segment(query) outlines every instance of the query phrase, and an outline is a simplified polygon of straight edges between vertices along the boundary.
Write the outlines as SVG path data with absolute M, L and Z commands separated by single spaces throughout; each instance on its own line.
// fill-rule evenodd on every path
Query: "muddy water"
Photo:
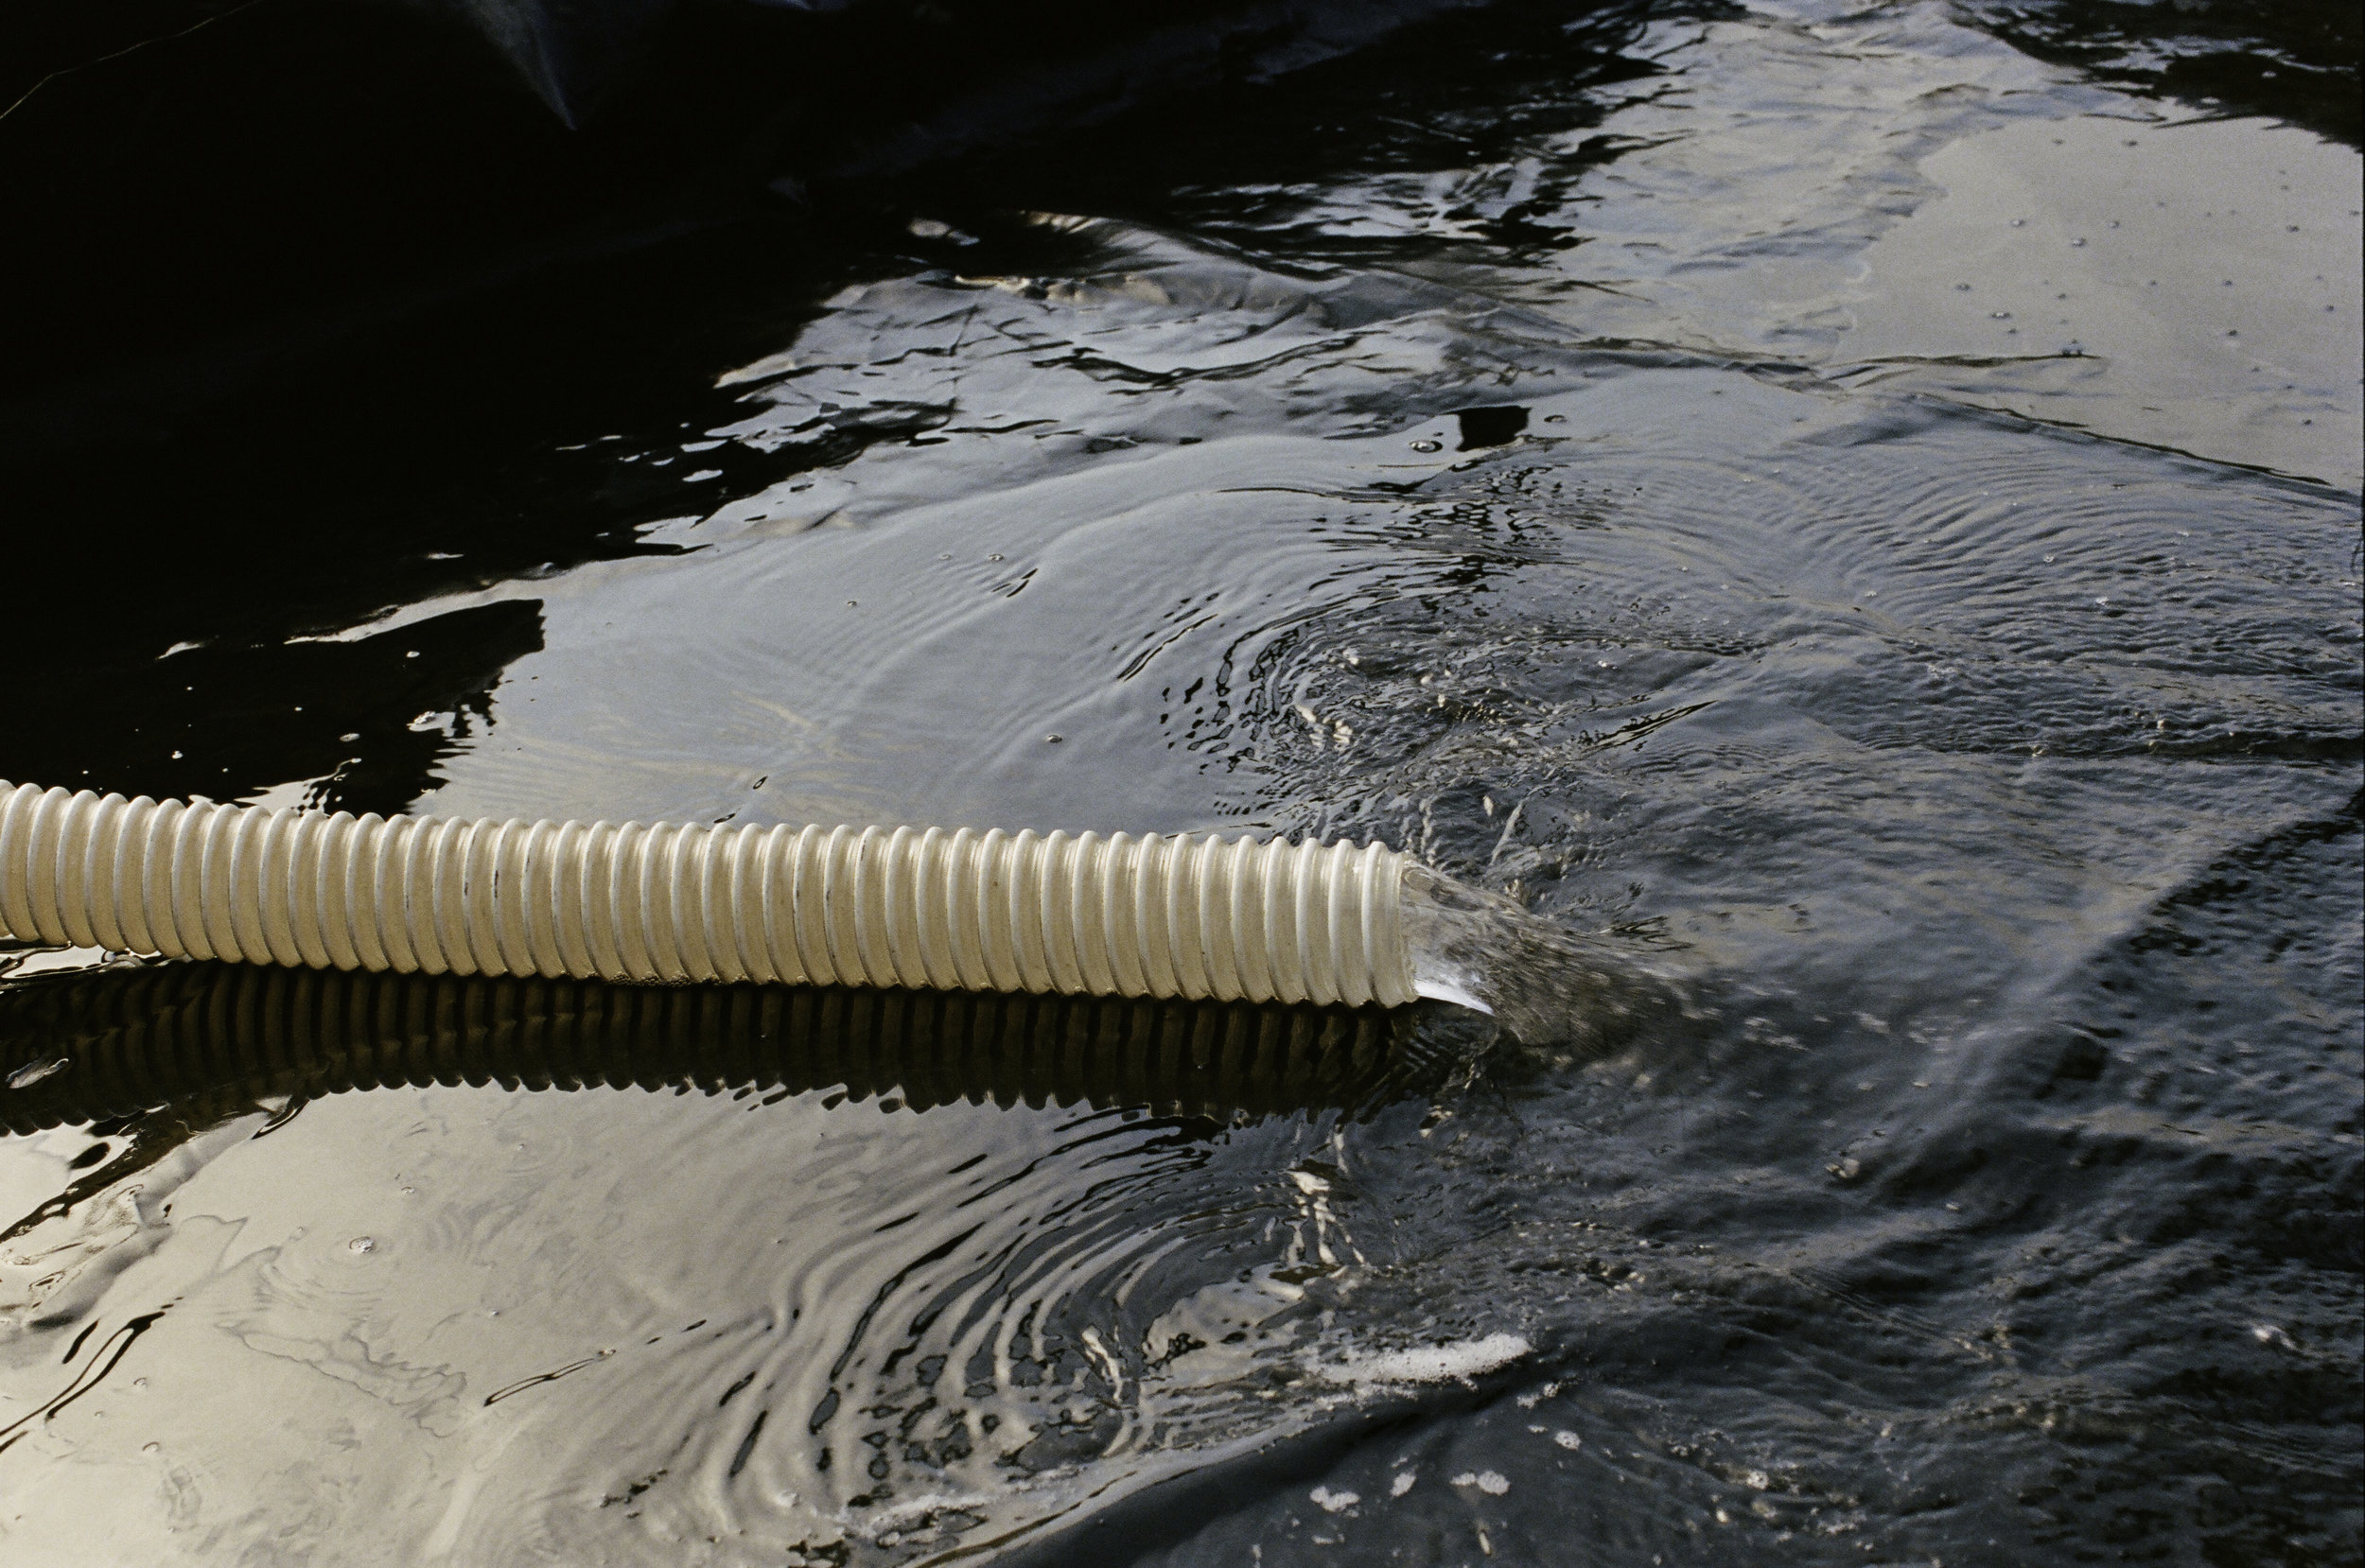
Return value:
M 503 336 L 397 419 L 367 383 L 423 374 L 393 345 L 318 390 L 318 422 L 89 484 L 102 518 L 194 494 L 213 542 L 250 564 L 292 532 L 336 559 L 237 580 L 163 550 L 84 682 L 27 694 L 0 775 L 364 810 L 1375 835 L 1531 907 L 1600 970 L 1665 994 L 1612 1029 L 1511 948 L 1492 983 L 1528 1001 L 1526 1039 L 1444 1006 L 1393 1017 L 263 978 L 23 953 L 1 1001 L 1 1540 L 31 1562 L 1771 1561 L 2345 1561 L 2359 1548 L 2359 196 L 2353 127 L 2272 89 L 2304 43 L 2168 37 L 2144 60 L 2215 59 L 2207 84 L 1939 7 L 1688 11 L 1509 8 L 1468 13 L 1182 113 L 1152 105 L 1072 135 L 926 163 L 840 210 L 818 177 L 786 208 L 596 275 L 523 351 Z

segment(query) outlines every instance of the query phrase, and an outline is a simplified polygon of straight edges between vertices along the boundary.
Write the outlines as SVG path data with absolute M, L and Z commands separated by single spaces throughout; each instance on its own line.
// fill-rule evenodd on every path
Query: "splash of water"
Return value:
M 1490 1013 L 1503 1031 L 1522 1044 L 1567 1046 L 1588 1052 L 1606 1052 L 1625 1045 L 1651 1023 L 1684 1013 L 1685 1003 L 1673 981 L 1603 935 L 1582 933 L 1533 914 L 1508 897 L 1463 884 L 1432 869 L 1416 865 L 1408 870 L 1404 889 L 1406 930 L 1413 962 L 1415 987 L 1422 996 Z

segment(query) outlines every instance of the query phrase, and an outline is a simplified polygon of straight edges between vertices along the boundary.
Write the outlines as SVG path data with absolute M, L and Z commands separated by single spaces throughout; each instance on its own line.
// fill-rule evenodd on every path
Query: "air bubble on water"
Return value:
M 1440 451 L 1442 444 L 1431 440 L 1417 440 L 1410 444 L 1411 447 L 1415 452 L 1429 453 Z

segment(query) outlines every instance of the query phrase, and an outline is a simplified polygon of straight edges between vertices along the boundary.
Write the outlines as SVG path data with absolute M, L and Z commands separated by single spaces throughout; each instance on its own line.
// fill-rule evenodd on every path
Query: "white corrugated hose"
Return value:
M 759 982 L 1397 1006 L 1417 995 L 1401 906 L 1408 858 L 1384 846 L 1174 836 L 922 828 L 595 824 L 365 816 L 106 795 L 0 782 L 0 926 L 23 941 L 147 954 L 342 969 L 661 982 Z

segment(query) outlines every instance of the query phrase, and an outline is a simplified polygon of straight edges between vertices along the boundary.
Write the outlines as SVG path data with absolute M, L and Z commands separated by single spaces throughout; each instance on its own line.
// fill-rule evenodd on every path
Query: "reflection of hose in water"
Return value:
M 588 983 L 359 975 L 188 963 L 31 981 L 0 993 L 0 1125 L 16 1134 L 173 1106 L 197 1124 L 278 1098 L 308 1099 L 357 1088 L 463 1083 L 531 1089 L 594 1086 L 802 1091 L 841 1087 L 854 1100 L 896 1094 L 915 1110 L 959 1100 L 1124 1106 L 1226 1120 L 1334 1106 L 1351 1114 L 1443 1085 L 1458 1064 L 1451 1046 L 1416 1029 L 1417 1015 L 1360 1009 L 794 987 L 654 988 Z
M 1418 996 L 1400 908 L 1407 858 L 1384 846 L 1172 837 L 895 828 L 652 826 L 335 815 L 0 786 L 0 927 L 26 941 L 339 970 L 862 985 L 1395 1006 Z

